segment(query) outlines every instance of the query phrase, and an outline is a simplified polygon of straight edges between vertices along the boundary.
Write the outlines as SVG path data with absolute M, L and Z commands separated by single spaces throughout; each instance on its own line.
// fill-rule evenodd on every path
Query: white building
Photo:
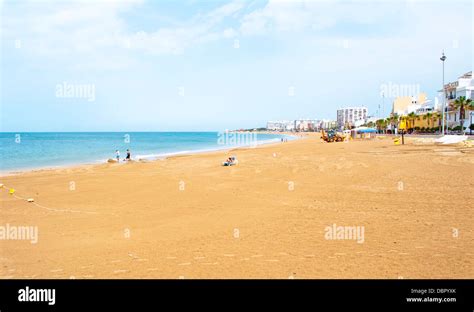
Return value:
M 318 131 L 320 128 L 321 121 L 320 120 L 310 119 L 298 119 L 294 121 L 294 129 L 297 131 Z
M 375 124 L 378 119 L 381 119 L 374 116 L 367 116 L 365 119 L 356 121 L 354 122 L 353 126 L 358 127 L 360 127 L 369 123 L 371 123 Z
M 427 99 L 427 95 L 424 93 L 420 93 L 413 96 L 403 96 L 395 98 L 393 102 L 392 109 L 392 114 L 396 114 L 399 116 L 405 116 L 411 113 L 421 109 L 427 108 L 427 105 L 431 102 Z
M 365 107 L 348 107 L 346 108 L 342 108 L 337 110 L 337 126 L 342 129 L 346 126 L 350 127 L 351 126 L 355 126 L 356 122 L 361 120 L 365 120 L 367 117 L 367 108 Z
M 459 77 L 456 81 L 445 84 L 444 89 L 446 93 L 447 119 L 448 127 L 454 127 L 460 125 L 460 113 L 458 109 L 454 109 L 449 105 L 457 99 L 462 96 L 468 99 L 474 100 L 474 80 L 472 77 L 472 70 Z M 435 107 L 442 111 L 443 99 L 443 90 L 439 90 L 437 95 Z M 465 128 L 469 127 L 471 123 L 471 119 L 470 114 L 474 113 L 468 110 L 465 115 L 465 120 L 463 126 Z M 474 123 L 474 115 L 472 119 Z
M 435 107 L 431 100 L 429 100 L 425 98 L 423 100 L 425 101 L 421 102 L 420 103 L 420 99 L 415 98 L 417 97 L 412 97 L 411 102 L 403 109 L 401 109 L 394 112 L 400 116 L 405 116 L 411 113 L 415 113 L 420 115 L 424 114 L 428 112 L 433 112 L 435 109 Z
M 429 112 L 431 113 L 435 111 L 436 109 L 435 103 L 434 105 L 432 101 L 433 100 L 427 100 L 427 101 L 419 105 L 420 106 L 416 108 L 415 112 L 417 115 L 421 115 L 425 114 Z
M 267 130 L 278 131 L 290 131 L 294 130 L 294 121 L 284 120 L 280 121 L 268 121 L 266 126 Z
M 326 130 L 333 129 L 337 128 L 337 121 L 324 119 L 320 121 L 320 129 L 324 129 Z

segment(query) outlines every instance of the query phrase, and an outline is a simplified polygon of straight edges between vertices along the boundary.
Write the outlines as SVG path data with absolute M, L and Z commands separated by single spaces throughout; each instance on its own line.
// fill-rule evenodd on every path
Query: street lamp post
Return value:
M 444 63 L 447 58 L 443 51 L 442 56 L 440 59 L 442 62 L 442 73 L 443 85 L 442 83 L 443 89 L 443 103 L 442 126 L 442 133 L 444 136 L 445 132 L 445 118 L 446 112 L 445 114 L 446 106 L 446 93 L 444 79 Z M 447 119 L 446 122 L 447 124 Z
M 384 92 L 382 95 L 382 118 L 385 119 L 384 103 Z
M 472 111 L 470 111 L 470 126 L 469 124 L 470 132 L 469 130 L 470 134 L 471 136 L 472 134 L 472 126 L 471 128 L 472 122 L 472 114 L 473 116 Z
M 384 92 L 382 92 L 382 101 L 381 116 L 381 120 L 382 118 L 385 122 L 384 107 Z M 386 130 L 387 126 L 386 128 L 385 126 L 385 132 Z M 380 107 L 379 105 L 379 109 L 380 111 Z

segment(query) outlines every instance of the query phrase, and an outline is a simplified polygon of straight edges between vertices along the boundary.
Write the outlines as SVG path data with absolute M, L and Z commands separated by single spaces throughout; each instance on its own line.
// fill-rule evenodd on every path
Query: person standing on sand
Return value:
M 120 159 L 120 154 L 119 150 L 116 150 L 116 157 L 118 163 Z
M 127 151 L 125 161 L 130 161 L 131 159 L 131 154 L 129 149 L 127 149 Z

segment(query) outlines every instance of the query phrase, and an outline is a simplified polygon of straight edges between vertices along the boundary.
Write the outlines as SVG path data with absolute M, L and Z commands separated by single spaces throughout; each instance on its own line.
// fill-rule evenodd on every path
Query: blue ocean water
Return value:
M 2 132 L 0 136 L 0 172 L 8 172 L 18 170 L 35 169 L 77 164 L 84 164 L 105 162 L 109 158 L 115 159 L 115 150 L 119 150 L 122 159 L 126 154 L 126 149 L 130 149 L 133 159 L 153 159 L 174 154 L 223 149 L 241 146 L 268 143 L 280 140 L 284 135 L 240 133 L 242 134 L 210 132 L 130 132 L 126 133 L 116 132 L 55 132 L 41 133 L 37 132 L 25 133 L 10 133 Z

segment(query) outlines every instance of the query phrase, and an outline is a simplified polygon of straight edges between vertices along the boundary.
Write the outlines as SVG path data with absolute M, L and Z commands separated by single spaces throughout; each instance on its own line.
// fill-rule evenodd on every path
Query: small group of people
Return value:
M 131 153 L 129 149 L 127 149 L 126 152 L 126 156 L 124 160 L 125 161 L 130 161 L 131 159 Z M 120 160 L 120 151 L 118 150 L 116 150 L 116 159 L 118 163 Z

